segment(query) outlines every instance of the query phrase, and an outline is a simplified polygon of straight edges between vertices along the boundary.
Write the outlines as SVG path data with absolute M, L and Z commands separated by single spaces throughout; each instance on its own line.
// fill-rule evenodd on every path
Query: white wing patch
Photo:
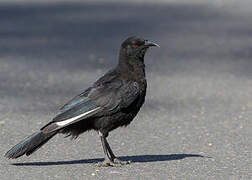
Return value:
M 102 107 L 98 107 L 89 111 L 79 115 L 63 121 L 57 122 L 56 125 L 61 126 L 65 126 L 80 118 L 89 114 L 101 108 Z

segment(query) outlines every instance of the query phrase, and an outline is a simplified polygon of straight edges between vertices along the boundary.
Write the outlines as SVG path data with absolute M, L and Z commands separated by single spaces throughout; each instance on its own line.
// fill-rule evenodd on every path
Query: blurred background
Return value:
M 1 158 L 0 179 L 65 179 L 80 179 L 84 176 L 88 179 L 97 178 L 148 179 L 251 179 L 252 106 L 252 1 L 246 0 L 168 0 L 104 1 L 100 0 L 88 1 L 73 0 L 69 1 L 57 0 L 34 1 L 30 0 L 0 0 L 0 9 L 0 148 Z M 118 52 L 122 41 L 133 34 L 154 41 L 162 47 L 148 50 L 145 58 L 148 83 L 146 103 L 137 117 L 126 129 L 120 128 L 111 133 L 109 140 L 115 152 L 123 159 L 134 161 L 132 165 L 114 169 L 98 169 L 92 164 L 102 160 L 103 155 L 98 136 L 95 132 L 86 133 L 75 141 L 58 136 L 29 158 L 25 157 L 11 161 L 6 160 L 2 156 L 10 147 L 41 127 L 53 118 L 58 108 L 74 96 L 84 90 L 99 77 L 117 64 Z M 18 167 L 9 164 L 19 162 Z

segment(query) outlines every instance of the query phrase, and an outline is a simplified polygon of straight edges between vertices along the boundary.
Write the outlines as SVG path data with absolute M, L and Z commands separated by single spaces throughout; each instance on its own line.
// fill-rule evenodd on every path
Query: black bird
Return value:
M 4 156 L 8 158 L 17 158 L 25 154 L 28 156 L 39 148 L 58 133 L 62 133 L 75 138 L 82 133 L 88 130 L 96 130 L 100 136 L 105 156 L 105 161 L 99 165 L 110 166 L 126 164 L 130 162 L 123 162 L 116 158 L 109 145 L 106 139 L 110 131 L 111 131 L 120 126 L 127 126 L 137 114 L 145 100 L 147 83 L 145 76 L 145 70 L 144 57 L 147 49 L 152 46 L 160 46 L 152 42 L 135 36 L 127 39 L 122 43 L 119 56 L 119 62 L 117 66 L 108 72 L 82 93 L 75 97 L 61 108 L 59 112 L 53 120 L 47 124 L 38 131 L 25 139 L 8 151 Z

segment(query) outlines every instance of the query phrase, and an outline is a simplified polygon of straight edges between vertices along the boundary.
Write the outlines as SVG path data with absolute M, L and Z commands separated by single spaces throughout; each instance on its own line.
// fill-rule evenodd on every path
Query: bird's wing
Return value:
M 99 106 L 96 105 L 89 97 L 95 90 L 95 88 L 89 88 L 83 93 L 77 96 L 70 101 L 61 108 L 59 112 L 54 119 L 43 127 L 40 129 L 45 133 L 49 133 L 57 130 L 69 125 L 77 122 L 81 120 L 89 117 L 95 114 L 103 109 L 103 107 Z
M 61 108 L 59 114 L 51 122 L 44 126 L 41 130 L 46 133 L 52 132 L 72 124 L 84 119 L 97 116 L 108 115 L 113 113 L 121 108 L 125 108 L 135 101 L 138 95 L 138 86 L 136 82 L 127 83 L 125 84 L 122 80 L 114 78 L 108 78 L 108 81 L 103 80 L 102 83 L 95 83 L 93 87 L 89 88 L 81 94 L 77 96 L 70 101 Z
M 140 91 L 139 84 L 135 81 L 129 81 L 127 82 L 122 80 L 118 78 L 120 75 L 117 71 L 114 70 L 110 71 L 102 77 L 97 81 L 96 81 L 94 85 L 99 87 L 101 86 L 105 87 L 105 91 L 103 88 L 98 89 L 94 95 L 95 95 L 93 99 L 96 104 L 100 106 L 105 106 L 111 110 L 112 107 L 112 109 L 116 107 L 121 108 L 126 108 L 132 104 L 137 98 L 139 95 Z M 107 95 L 108 96 L 103 96 L 104 91 Z

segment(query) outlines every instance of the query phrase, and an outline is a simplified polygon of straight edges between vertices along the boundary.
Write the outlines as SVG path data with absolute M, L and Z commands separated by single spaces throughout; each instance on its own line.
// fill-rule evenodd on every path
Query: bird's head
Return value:
M 127 57 L 132 57 L 137 58 L 143 60 L 145 54 L 148 48 L 153 46 L 160 47 L 159 45 L 155 43 L 144 39 L 139 37 L 133 36 L 128 38 L 122 43 L 121 48 L 121 52 L 122 50 Z

